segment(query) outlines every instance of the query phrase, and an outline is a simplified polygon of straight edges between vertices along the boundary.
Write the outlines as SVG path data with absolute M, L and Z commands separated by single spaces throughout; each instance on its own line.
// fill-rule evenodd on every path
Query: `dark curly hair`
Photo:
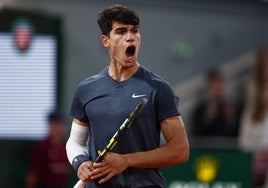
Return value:
M 112 29 L 113 22 L 117 22 L 125 24 L 135 25 L 139 25 L 140 20 L 138 14 L 133 10 L 125 6 L 117 4 L 115 4 L 105 9 L 101 12 L 99 13 L 97 21 L 100 27 L 102 34 L 105 35 L 109 36 L 110 33 Z

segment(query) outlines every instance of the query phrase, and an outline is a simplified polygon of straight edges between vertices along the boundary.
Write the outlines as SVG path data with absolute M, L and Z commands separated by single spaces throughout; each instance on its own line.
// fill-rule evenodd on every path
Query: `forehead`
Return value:
M 138 27 L 138 25 L 134 25 L 121 23 L 119 22 L 113 22 L 112 26 L 112 30 L 115 30 L 119 28 L 127 28 L 131 29 L 137 27 Z

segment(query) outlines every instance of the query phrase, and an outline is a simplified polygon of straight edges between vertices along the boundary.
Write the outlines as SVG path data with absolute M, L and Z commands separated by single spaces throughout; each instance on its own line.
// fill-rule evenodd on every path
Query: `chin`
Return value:
M 131 60 L 133 61 L 127 60 L 125 62 L 126 67 L 127 66 L 135 66 L 136 62 L 136 60 Z

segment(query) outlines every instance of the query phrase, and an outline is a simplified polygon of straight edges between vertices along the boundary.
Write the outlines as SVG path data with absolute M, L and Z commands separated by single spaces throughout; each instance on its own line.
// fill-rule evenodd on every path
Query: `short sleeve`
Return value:
M 84 109 L 84 105 L 81 101 L 80 94 L 79 96 L 81 88 L 79 86 L 75 93 L 73 99 L 71 107 L 71 111 L 70 114 L 76 119 L 77 119 L 82 122 L 88 123 L 88 118 Z
M 156 95 L 156 99 L 157 111 L 158 117 L 160 122 L 173 116 L 180 115 L 179 108 L 179 97 L 177 97 L 171 87 L 168 83 L 165 82 L 160 85 L 160 86 L 157 90 Z

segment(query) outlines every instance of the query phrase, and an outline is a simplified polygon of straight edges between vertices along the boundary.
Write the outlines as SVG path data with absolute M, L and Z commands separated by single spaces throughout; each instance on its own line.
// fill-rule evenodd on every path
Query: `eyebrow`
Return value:
M 115 27 L 115 31 L 124 29 L 128 29 L 128 27 L 126 26 L 120 26 L 116 28 Z M 131 25 L 134 27 L 130 28 L 131 30 L 134 29 L 139 28 L 139 25 Z
M 123 26 L 122 26 L 114 29 L 116 30 L 114 31 L 122 30 L 126 30 L 128 28 Z

